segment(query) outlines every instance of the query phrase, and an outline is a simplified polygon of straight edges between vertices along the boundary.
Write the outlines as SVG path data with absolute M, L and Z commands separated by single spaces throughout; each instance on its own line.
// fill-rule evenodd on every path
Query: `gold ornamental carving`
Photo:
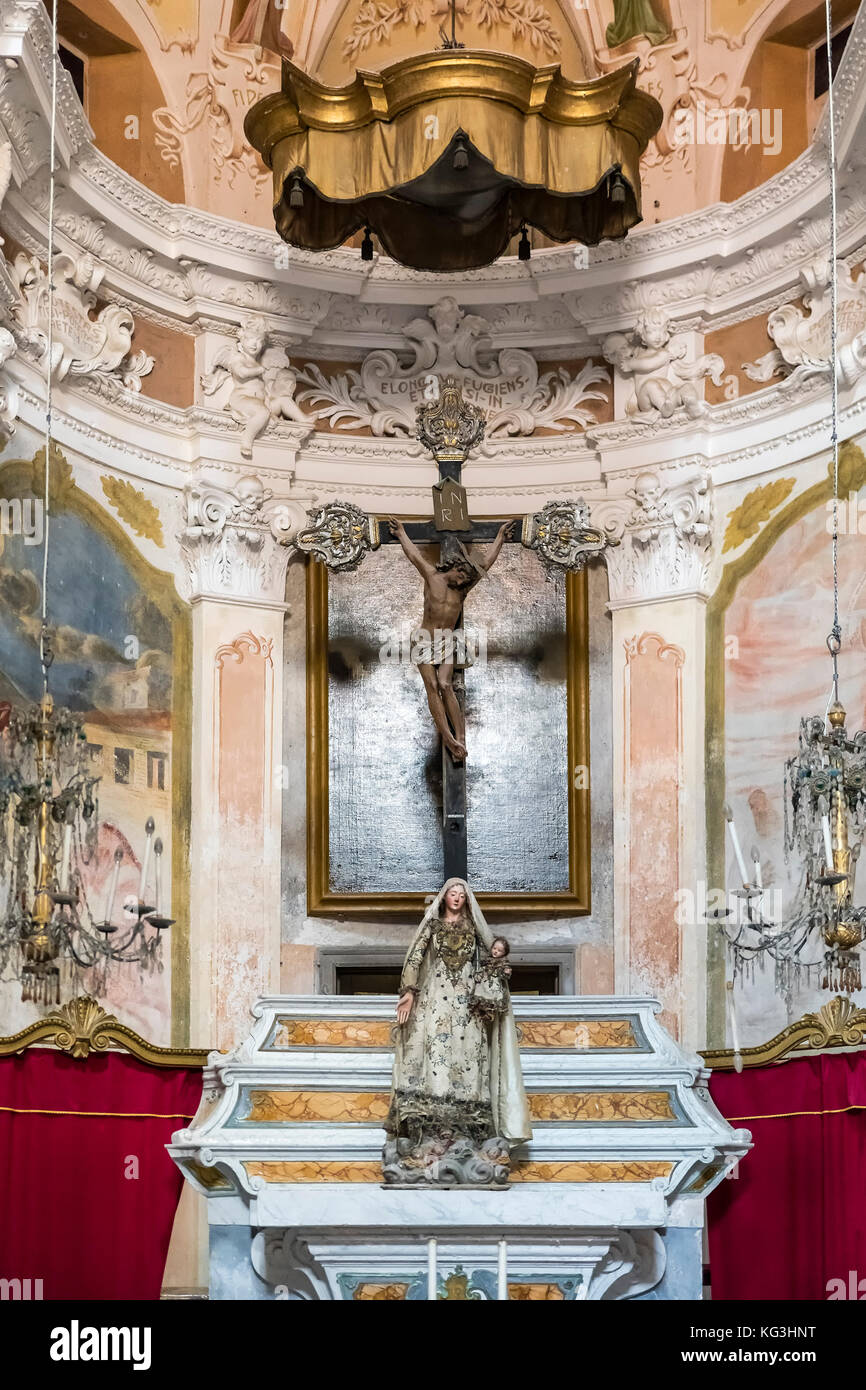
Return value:
M 0 1038 L 0 1058 L 22 1052 L 34 1044 L 48 1042 L 77 1060 L 86 1060 L 92 1053 L 103 1054 L 110 1049 L 120 1049 L 151 1065 L 171 1067 L 204 1067 L 209 1052 L 198 1049 L 176 1049 L 159 1046 L 149 1042 L 103 1009 L 96 999 L 89 996 L 79 996 L 14 1034 Z
M 813 1050 L 863 1046 L 866 1041 L 866 1009 L 858 1008 L 848 997 L 836 996 L 814 1013 L 808 1013 L 763 1044 L 740 1049 L 743 1067 L 758 1066 L 808 1053 Z M 714 1070 L 734 1070 L 734 1053 L 732 1049 L 715 1049 L 701 1052 L 705 1063 Z

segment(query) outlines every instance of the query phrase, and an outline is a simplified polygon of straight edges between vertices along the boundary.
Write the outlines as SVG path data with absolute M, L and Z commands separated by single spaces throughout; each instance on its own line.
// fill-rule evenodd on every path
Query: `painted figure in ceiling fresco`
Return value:
M 612 49 L 633 39 L 645 37 L 654 45 L 661 43 L 670 36 L 668 27 L 656 14 L 651 0 L 614 0 L 614 21 L 608 25 L 606 33 L 607 48 Z
M 281 28 L 284 9 L 277 9 L 273 0 L 248 0 L 246 8 L 230 35 L 230 40 L 237 44 L 254 44 L 289 58 L 293 55 L 293 46 Z
M 390 1108 L 385 1124 L 384 1176 L 388 1182 L 426 1181 L 487 1183 L 506 1180 L 509 1148 L 531 1138 L 530 1116 L 522 1078 L 516 1029 L 508 990 L 503 982 L 498 1009 L 473 1008 L 474 988 L 495 940 L 471 890 L 462 878 L 448 879 L 425 914 L 406 956 L 401 979 Z

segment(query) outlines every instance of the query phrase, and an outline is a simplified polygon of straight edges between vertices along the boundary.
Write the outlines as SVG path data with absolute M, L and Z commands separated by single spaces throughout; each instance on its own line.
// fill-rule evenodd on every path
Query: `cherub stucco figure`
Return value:
M 269 346 L 267 326 L 261 318 L 250 318 L 241 326 L 236 343 L 221 349 L 215 357 L 211 371 L 202 378 L 202 386 L 206 395 L 211 395 L 221 387 L 228 376 L 232 382 L 232 390 L 228 398 L 227 407 L 233 418 L 243 429 L 241 455 L 251 459 L 254 441 L 270 423 L 282 417 L 301 423 L 310 423 L 294 398 L 297 377 L 282 346 Z

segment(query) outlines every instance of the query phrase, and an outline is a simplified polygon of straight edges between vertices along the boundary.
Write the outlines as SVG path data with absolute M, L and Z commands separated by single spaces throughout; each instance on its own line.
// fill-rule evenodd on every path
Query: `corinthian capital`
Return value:
M 295 529 L 286 521 L 293 504 L 273 504 L 273 495 L 256 476 L 246 476 L 231 489 L 198 478 L 185 487 L 185 523 L 181 536 L 181 545 L 188 576 L 191 600 L 210 598 L 259 606 L 283 606 L 286 569 L 290 552 L 287 542 Z M 303 519 L 303 509 L 298 507 L 299 519 Z
M 606 551 L 611 603 L 618 606 L 705 593 L 712 544 L 710 487 L 708 480 L 700 475 L 665 487 L 653 472 L 638 476 L 634 486 L 624 497 L 601 502 L 593 511 L 593 520 L 622 544 Z

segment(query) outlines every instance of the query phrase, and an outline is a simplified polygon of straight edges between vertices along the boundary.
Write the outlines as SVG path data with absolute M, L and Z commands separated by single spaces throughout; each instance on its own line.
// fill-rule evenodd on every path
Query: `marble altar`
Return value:
M 751 1145 L 748 1130 L 733 1130 L 711 1103 L 703 1061 L 674 1042 L 657 1020 L 661 1005 L 649 998 L 544 996 L 515 998 L 523 1068 L 533 1121 L 533 1141 L 515 1152 L 511 1180 L 506 1190 L 390 1189 L 383 1185 L 380 1158 L 391 1073 L 394 1000 L 388 996 L 290 996 L 262 997 L 253 1009 L 254 1027 L 238 1047 L 209 1057 L 201 1106 L 191 1125 L 175 1133 L 169 1151 L 191 1185 L 206 1197 L 210 1234 L 210 1296 L 214 1299 L 343 1299 L 496 1298 L 503 1259 L 509 1297 L 524 1299 L 702 1298 L 701 1243 L 706 1195 L 730 1174 Z

